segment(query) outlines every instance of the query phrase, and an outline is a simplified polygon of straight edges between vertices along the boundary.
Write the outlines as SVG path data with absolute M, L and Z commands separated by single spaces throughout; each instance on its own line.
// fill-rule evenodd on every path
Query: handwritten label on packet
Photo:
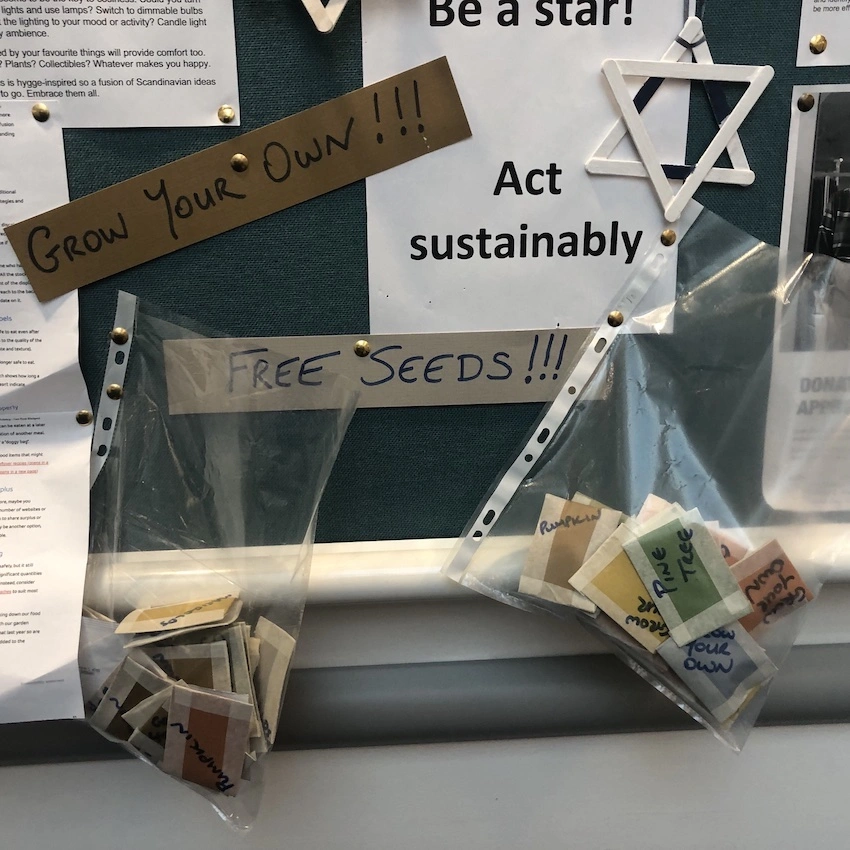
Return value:
M 70 291 L 430 153 L 472 136 L 447 60 L 443 57 L 159 168 L 6 228 L 6 233 L 39 300 L 46 301 Z M 246 159 L 231 164 L 237 154 Z
M 217 623 L 223 620 L 237 601 L 236 594 L 229 594 L 219 597 L 134 610 L 115 628 L 115 634 L 124 634 L 151 633 L 176 630 L 200 625 Z
M 753 689 L 760 687 L 774 676 L 777 670 L 764 651 L 740 624 L 734 623 L 724 628 L 716 629 L 683 647 L 678 646 L 670 639 L 660 646 L 658 651 L 674 672 L 697 696 L 707 709 L 722 723 L 731 719 L 751 697 Z
M 172 641 L 179 637 L 190 635 L 195 635 L 213 628 L 218 629 L 236 622 L 241 613 L 242 601 L 237 598 L 227 610 L 224 618 L 211 623 L 204 623 L 188 626 L 175 627 L 171 630 L 154 632 L 138 633 L 131 635 L 132 639 L 125 643 L 125 649 L 131 649 L 161 642 L 166 639 Z
M 634 534 L 625 526 L 620 526 L 585 563 L 570 580 L 571 585 L 594 603 L 618 625 L 653 654 L 669 636 L 669 629 L 623 547 L 625 541 L 634 539 Z
M 230 796 L 236 795 L 241 780 L 244 756 L 247 748 L 252 707 L 245 696 L 220 694 L 174 684 L 171 699 L 165 748 L 161 769 L 172 775 Z
M 360 335 L 265 338 L 168 340 L 164 342 L 165 366 L 170 414 L 175 415 L 201 413 L 320 408 L 324 402 L 336 405 L 335 380 L 342 375 L 360 390 L 359 407 L 387 407 L 519 403 L 553 400 L 565 383 L 572 363 L 587 338 L 587 330 L 553 331 L 525 331 L 386 335 L 366 335 L 370 350 L 363 357 L 354 351 Z
M 131 657 L 126 657 L 117 671 L 103 698 L 90 719 L 91 724 L 113 738 L 126 741 L 133 730 L 121 716 L 153 695 L 170 687 L 169 681 L 152 672 L 136 662 Z
M 596 613 L 596 605 L 570 586 L 570 580 L 582 565 L 616 529 L 620 519 L 620 512 L 566 500 L 551 494 L 546 494 L 518 586 L 519 592 L 552 602 L 573 607 L 591 613 Z
M 625 542 L 624 548 L 668 626 L 671 638 L 680 646 L 752 612 L 752 607 L 740 589 L 718 547 L 697 511 L 692 511 L 660 527 L 640 535 L 636 539 Z
M 747 554 L 748 548 L 740 542 L 728 531 L 721 529 L 719 522 L 715 521 L 706 521 L 705 525 L 717 543 L 725 560 L 730 567 Z M 636 518 L 638 525 L 649 521 L 671 509 L 683 513 L 685 511 L 676 503 L 671 503 L 653 494 L 649 494 L 643 504 L 639 513 Z
M 801 577 L 799 572 L 775 539 L 736 564 L 732 571 L 746 597 L 755 611 L 741 620 L 742 627 L 751 632 L 760 625 L 769 625 L 780 617 L 798 609 L 813 599 L 813 595 Z

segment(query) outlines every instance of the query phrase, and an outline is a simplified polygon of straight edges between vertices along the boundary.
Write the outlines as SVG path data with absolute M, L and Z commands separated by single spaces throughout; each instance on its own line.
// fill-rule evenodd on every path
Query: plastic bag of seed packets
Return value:
M 835 266 L 811 255 L 793 267 L 773 247 L 760 243 L 706 210 L 680 223 L 677 290 L 675 300 L 660 294 L 660 272 L 668 260 L 661 245 L 644 257 L 580 354 L 557 399 L 547 407 L 529 439 L 487 495 L 450 557 L 444 572 L 457 581 L 515 607 L 577 618 L 604 638 L 628 665 L 734 749 L 742 746 L 795 639 L 829 568 L 847 551 L 850 409 L 836 377 L 827 393 L 824 375 L 849 375 L 850 351 L 822 351 L 799 345 L 799 328 L 810 325 L 814 288 L 828 289 Z M 790 387 L 784 375 L 792 367 L 798 381 Z
M 107 386 L 95 433 L 95 452 L 104 460 L 93 486 L 93 532 L 79 660 L 88 720 L 103 735 L 206 797 L 228 823 L 248 828 L 259 810 L 263 757 L 275 742 L 283 694 L 305 603 L 317 507 L 356 402 L 356 389 L 323 369 L 320 382 L 293 393 L 233 393 L 232 369 L 259 346 L 209 336 L 122 293 L 107 368 L 122 380 Z M 264 351 L 268 362 L 287 359 L 285 352 Z

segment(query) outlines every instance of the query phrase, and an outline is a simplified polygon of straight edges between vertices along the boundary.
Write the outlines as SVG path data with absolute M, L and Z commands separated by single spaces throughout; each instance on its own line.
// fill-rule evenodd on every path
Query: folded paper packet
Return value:
M 720 523 L 715 521 L 705 522 L 706 527 L 719 547 L 722 555 L 728 566 L 731 567 L 746 556 L 749 550 L 743 543 L 735 539 L 735 537 L 727 531 L 720 528 Z
M 565 500 L 551 494 L 546 494 L 518 587 L 519 592 L 552 602 L 573 607 L 592 614 L 597 612 L 596 605 L 570 586 L 570 580 L 582 565 L 617 528 L 621 517 L 619 511 Z
M 750 635 L 810 601 L 813 596 L 798 571 L 775 539 L 752 553 L 740 530 L 722 529 L 717 521 L 703 521 L 698 511 L 685 512 L 680 506 L 650 494 L 636 519 L 625 517 L 622 524 L 570 579 L 571 585 L 602 609 L 594 623 L 616 644 L 634 669 L 651 679 L 653 674 L 668 684 L 671 672 L 680 680 L 675 696 L 696 709 L 701 705 L 727 729 L 778 671 L 763 648 Z M 637 665 L 628 656 L 641 648 L 648 650 Z M 601 507 L 593 498 L 578 495 L 584 503 Z M 706 633 L 690 637 L 705 628 Z
M 253 633 L 248 623 L 239 622 L 226 626 L 216 623 L 182 629 L 161 632 L 158 644 L 132 649 L 119 662 L 87 704 L 93 725 L 113 740 L 127 744 L 163 771 L 229 795 L 235 795 L 241 783 L 249 782 L 259 755 L 270 750 L 276 735 L 283 692 L 295 645 L 294 637 L 270 621 L 261 617 Z M 114 625 L 91 620 L 99 634 L 114 629 Z M 121 640 L 121 635 L 111 634 L 112 639 Z
M 235 694 L 224 694 L 184 685 L 174 684 L 171 694 L 166 741 L 161 766 L 163 771 L 177 777 L 231 796 L 235 795 L 241 782 L 245 756 L 248 743 L 252 709 L 247 697 Z
M 681 648 L 671 639 L 661 645 L 658 651 L 676 675 L 691 689 L 710 712 L 722 723 L 732 720 L 758 689 L 772 678 L 777 670 L 762 648 L 738 622 L 716 629 Z
M 83 618 L 95 619 L 107 623 L 111 623 L 114 627 L 116 624 L 114 620 L 107 616 L 86 605 L 82 605 L 82 614 Z
M 672 639 L 679 647 L 753 612 L 751 607 L 697 510 L 693 510 L 663 525 L 624 543 L 624 548 L 667 625 Z
M 722 529 L 718 521 L 706 521 L 705 525 L 720 548 L 723 556 L 729 566 L 733 565 L 747 554 L 748 548 L 731 533 Z M 672 509 L 675 515 L 684 515 L 685 511 L 678 503 L 671 503 L 651 493 L 645 500 L 635 520 L 638 525 L 642 525 L 654 519 L 661 514 Z
M 598 605 L 613 621 L 650 652 L 654 653 L 669 636 L 669 629 L 624 548 L 624 544 L 641 534 L 662 526 L 685 513 L 679 505 L 670 503 L 651 495 L 646 501 L 642 510 L 644 520 L 642 524 L 627 516 L 623 523 L 570 580 L 574 587 Z
M 639 526 L 650 521 L 663 512 L 673 510 L 674 513 L 681 514 L 685 513 L 684 509 L 677 503 L 671 503 L 654 494 L 649 494 L 646 498 L 640 510 L 634 520 Z
M 265 752 L 272 747 L 277 733 L 282 696 L 295 646 L 295 639 L 284 630 L 265 618 L 260 617 L 254 631 L 256 637 L 260 639 L 259 654 L 254 679 L 255 688 L 261 725 L 261 736 L 251 738 L 251 749 L 259 753 Z
M 153 695 L 170 687 L 169 681 L 127 657 L 118 669 L 104 696 L 91 718 L 91 724 L 113 739 L 126 742 L 134 729 L 124 720 L 122 715 Z
M 240 617 L 242 605 L 241 600 L 237 600 L 228 610 L 224 618 L 215 622 L 185 627 L 179 629 L 149 633 L 136 633 L 131 640 L 124 645 L 127 649 L 168 641 L 172 641 L 179 637 L 205 631 L 211 628 L 217 628 L 233 624 Z
M 797 610 L 814 598 L 798 571 L 777 541 L 773 540 L 738 562 L 731 570 L 746 597 L 753 607 L 753 613 L 741 619 L 742 626 L 750 632 L 763 625 L 768 625 L 780 617 Z
M 250 636 L 247 643 L 248 649 L 249 666 L 253 677 L 259 663 L 261 640 L 258 638 Z
M 162 632 L 172 632 L 194 627 L 221 623 L 232 614 L 232 610 L 239 600 L 237 594 L 231 593 L 218 597 L 134 610 L 122 620 L 115 630 L 116 634 L 152 634 Z
M 248 645 L 250 639 L 250 628 L 244 623 L 236 623 L 226 628 L 216 627 L 199 634 L 193 633 L 187 640 L 207 644 L 224 640 L 227 645 L 230 667 L 231 690 L 235 693 L 248 695 L 255 709 L 251 727 L 251 737 L 261 736 L 261 725 L 256 707 L 257 702 L 253 682 L 253 672 L 249 664 Z M 179 638 L 181 643 L 187 639 Z
M 184 681 L 188 684 L 226 692 L 232 689 L 228 647 L 225 641 L 221 640 L 206 644 L 199 644 L 149 647 L 146 651 L 150 658 L 164 670 L 172 679 Z
M 167 729 L 168 713 L 170 705 L 171 686 L 143 701 L 121 716 L 133 730 L 127 742 L 148 758 L 154 765 L 159 765 L 163 759 Z
M 128 740 L 129 744 L 142 755 L 148 759 L 153 765 L 159 767 L 164 756 L 164 746 L 155 739 L 138 730 L 133 730 Z
M 121 637 L 114 634 L 115 622 L 110 620 L 83 616 L 81 620 L 80 638 L 78 652 L 78 665 L 84 704 L 90 712 L 95 711 L 105 691 L 100 691 L 108 678 L 120 664 L 126 655 Z
M 169 687 L 158 692 L 141 702 L 133 708 L 123 713 L 122 717 L 132 728 L 149 734 L 160 728 L 163 729 L 163 738 L 162 743 L 164 743 L 164 731 L 168 714 L 168 707 L 171 691 L 171 682 Z
M 668 628 L 624 548 L 624 543 L 635 539 L 635 535 L 627 525 L 621 525 L 597 550 L 569 581 L 574 588 L 593 602 L 620 627 L 653 654 L 669 636 Z

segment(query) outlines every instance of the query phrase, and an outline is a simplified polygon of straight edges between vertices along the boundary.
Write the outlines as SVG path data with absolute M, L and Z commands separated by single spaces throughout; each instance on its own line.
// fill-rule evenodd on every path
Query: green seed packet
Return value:
M 638 530 L 637 539 L 624 543 L 624 548 L 668 627 L 671 639 L 679 646 L 683 646 L 752 612 L 752 607 L 742 591 L 698 511 L 693 510 L 659 527 L 641 534 Z

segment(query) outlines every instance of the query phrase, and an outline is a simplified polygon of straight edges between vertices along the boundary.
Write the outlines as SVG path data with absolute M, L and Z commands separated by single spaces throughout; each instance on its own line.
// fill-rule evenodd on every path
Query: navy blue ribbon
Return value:
M 714 117 L 719 129 L 732 111 L 727 99 L 721 83 L 717 81 L 704 80 L 703 84 Z M 650 78 L 645 82 L 636 95 L 633 102 L 638 114 L 642 113 L 648 104 L 661 87 L 665 78 Z M 661 166 L 668 179 L 684 180 L 695 170 L 695 166 L 666 164 Z M 701 39 L 693 43 L 688 42 L 680 36 L 676 37 L 676 42 L 692 52 L 692 61 L 696 64 L 696 58 L 693 54 L 694 49 L 706 42 L 704 34 Z

